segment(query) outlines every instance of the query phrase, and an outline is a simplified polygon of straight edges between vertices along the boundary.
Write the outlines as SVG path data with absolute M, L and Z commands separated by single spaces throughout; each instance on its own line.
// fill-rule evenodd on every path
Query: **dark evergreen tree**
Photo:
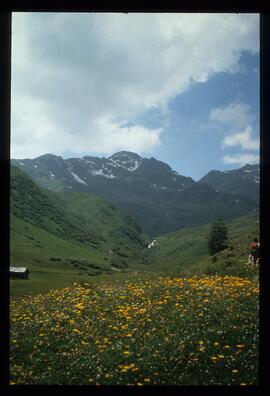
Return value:
M 212 224 L 212 226 L 210 232 L 208 236 L 208 247 L 210 255 L 212 255 L 224 249 L 228 246 L 228 240 L 227 229 L 225 224 L 221 218 L 219 220 Z

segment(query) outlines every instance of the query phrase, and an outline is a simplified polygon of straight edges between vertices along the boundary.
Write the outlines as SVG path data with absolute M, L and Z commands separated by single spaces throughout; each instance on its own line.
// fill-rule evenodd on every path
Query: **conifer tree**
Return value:
M 210 255 L 212 255 L 224 249 L 228 246 L 228 240 L 227 229 L 225 224 L 221 218 L 219 218 L 214 224 L 213 222 L 210 232 L 208 236 L 208 247 Z

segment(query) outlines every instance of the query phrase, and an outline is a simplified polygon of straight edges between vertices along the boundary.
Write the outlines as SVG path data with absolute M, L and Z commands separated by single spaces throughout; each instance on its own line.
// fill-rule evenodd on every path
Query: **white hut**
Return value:
M 14 278 L 28 279 L 29 273 L 29 271 L 27 267 L 17 267 L 11 266 L 10 269 L 10 276 Z

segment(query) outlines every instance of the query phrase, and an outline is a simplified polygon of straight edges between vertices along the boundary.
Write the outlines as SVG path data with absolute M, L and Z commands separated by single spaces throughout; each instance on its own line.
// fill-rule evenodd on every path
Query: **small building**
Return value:
M 27 267 L 17 267 L 11 266 L 10 269 L 10 277 L 15 278 L 28 279 L 29 273 L 29 271 Z

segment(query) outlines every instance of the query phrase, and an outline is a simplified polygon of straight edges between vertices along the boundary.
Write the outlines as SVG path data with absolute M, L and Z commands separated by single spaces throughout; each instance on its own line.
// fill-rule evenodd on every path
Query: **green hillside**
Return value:
M 144 262 L 143 249 L 146 245 L 140 228 L 133 219 L 100 198 L 88 194 L 78 193 L 62 194 L 50 192 L 40 188 L 27 176 L 21 170 L 11 167 L 11 265 L 30 267 L 30 279 L 26 281 L 11 280 L 11 292 L 27 291 L 31 292 L 45 290 L 51 287 L 60 287 L 71 283 L 77 279 L 86 279 L 95 275 L 110 274 L 127 270 L 131 264 L 140 266 Z
M 210 230 L 211 224 L 203 226 L 188 229 L 184 229 L 171 233 L 156 238 L 157 245 L 146 250 L 152 264 L 150 268 L 155 270 L 184 273 L 200 273 L 205 270 L 210 261 L 207 244 L 207 236 Z M 244 216 L 225 223 L 228 230 L 229 242 L 229 246 L 238 246 L 234 253 L 234 259 L 246 260 L 249 250 L 249 245 L 253 236 L 259 235 L 259 222 L 257 214 L 252 216 Z

